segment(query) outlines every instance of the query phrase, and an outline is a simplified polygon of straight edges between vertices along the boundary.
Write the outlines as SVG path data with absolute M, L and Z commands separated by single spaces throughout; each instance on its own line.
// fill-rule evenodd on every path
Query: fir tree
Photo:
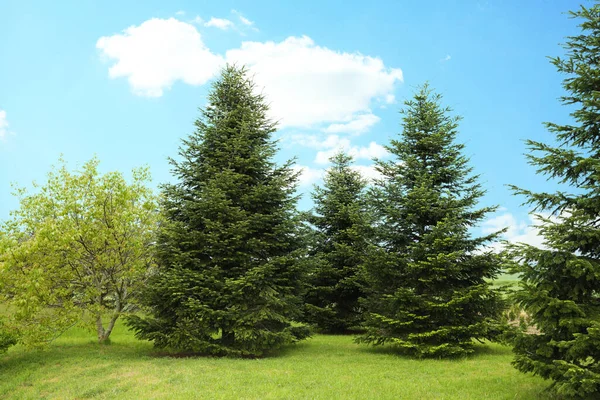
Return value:
M 361 316 L 358 301 L 362 294 L 360 278 L 360 266 L 364 259 L 370 228 L 364 195 L 366 182 L 357 171 L 351 169 L 353 158 L 341 152 L 331 158 L 332 165 L 325 175 L 323 187 L 315 187 L 312 197 L 315 205 L 313 214 L 307 219 L 314 228 L 315 244 L 310 254 L 315 266 L 308 280 L 309 288 L 305 297 L 305 320 L 324 332 L 333 333 L 343 333 L 359 325 Z
M 291 325 L 301 307 L 298 292 L 303 274 L 297 259 L 302 244 L 295 209 L 297 199 L 294 194 L 297 175 L 292 172 L 290 162 L 278 167 L 273 160 L 277 148 L 271 137 L 277 126 L 267 116 L 268 107 L 262 95 L 255 94 L 253 85 L 244 68 L 227 65 L 209 93 L 208 104 L 195 124 L 197 130 L 184 141 L 180 151 L 181 161 L 170 160 L 179 183 L 163 186 L 163 207 L 166 221 L 158 237 L 158 272 L 146 291 L 144 303 L 150 316 L 129 318 L 129 323 L 138 338 L 152 340 L 157 347 L 180 351 L 215 355 L 260 356 L 304 336 L 305 330 Z
M 564 125 L 546 123 L 548 130 L 556 135 L 557 145 L 553 146 L 531 140 L 527 142 L 530 149 L 529 162 L 537 167 L 538 172 L 557 179 L 571 189 L 549 193 L 536 193 L 512 186 L 516 193 L 527 196 L 527 202 L 537 212 L 543 213 L 541 231 L 545 241 L 545 249 L 524 244 L 511 245 L 509 253 L 518 263 L 516 270 L 521 273 L 521 290 L 515 296 L 531 317 L 540 333 L 534 334 L 521 334 L 516 340 L 514 366 L 522 372 L 530 372 L 553 381 L 552 387 L 557 393 L 569 397 L 597 399 L 600 392 L 600 142 L 600 4 L 571 13 L 573 17 L 582 18 L 582 34 L 568 38 L 566 45 L 566 58 L 553 58 L 552 62 L 560 72 L 566 74 L 563 86 L 568 94 L 561 98 L 562 103 L 576 108 L 571 114 L 575 123 Z
M 489 338 L 496 329 L 495 319 L 501 310 L 502 303 L 499 296 L 485 280 L 496 276 L 500 265 L 495 255 L 481 246 L 497 238 L 498 233 L 474 238 L 468 231 L 492 211 L 493 207 L 476 208 L 477 202 L 484 192 L 468 164 L 468 159 L 463 155 L 464 145 L 455 143 L 459 118 L 449 116 L 450 110 L 440 106 L 441 95 L 435 94 L 425 84 L 411 100 L 405 102 L 403 132 L 400 140 L 392 140 L 387 149 L 395 158 L 386 162 L 377 160 L 377 169 L 384 175 L 373 190 L 374 207 L 379 211 L 377 246 L 371 248 L 365 265 L 368 293 L 365 303 L 367 332 L 356 341 L 377 345 L 389 343 L 402 352 L 418 357 L 438 357 L 462 355 L 473 351 L 473 339 Z

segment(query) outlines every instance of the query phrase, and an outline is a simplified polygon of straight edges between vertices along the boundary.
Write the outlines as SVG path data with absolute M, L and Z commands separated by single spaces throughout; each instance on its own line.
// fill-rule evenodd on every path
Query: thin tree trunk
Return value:
M 105 344 L 108 340 L 116 322 L 120 315 L 120 312 L 114 312 L 111 318 L 106 329 L 104 327 L 102 322 L 102 318 L 100 314 L 97 315 L 96 323 L 98 340 L 99 344 Z
M 98 342 L 102 344 L 105 340 L 105 331 L 102 320 L 102 316 L 99 312 L 96 317 L 96 324 L 97 332 Z
M 117 319 L 119 318 L 120 314 L 120 312 L 115 312 L 112 316 L 107 327 L 105 331 L 104 340 L 105 341 L 107 341 L 109 338 L 110 334 L 111 334 Z

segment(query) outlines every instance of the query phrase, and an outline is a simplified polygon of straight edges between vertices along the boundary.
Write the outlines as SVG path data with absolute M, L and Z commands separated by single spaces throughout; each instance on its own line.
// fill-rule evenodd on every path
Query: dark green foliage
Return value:
M 368 293 L 365 303 L 367 332 L 356 340 L 376 345 L 390 343 L 401 351 L 417 357 L 439 357 L 463 355 L 473 351 L 473 339 L 491 338 L 496 332 L 498 318 L 503 305 L 500 296 L 485 280 L 498 274 L 500 264 L 496 255 L 481 246 L 497 238 L 498 233 L 473 239 L 468 231 L 495 208 L 475 208 L 479 199 L 484 193 L 462 153 L 464 145 L 455 143 L 459 118 L 448 116 L 450 110 L 440 107 L 441 95 L 432 94 L 427 84 L 405 105 L 401 140 L 392 140 L 388 149 L 395 158 L 388 162 L 378 161 L 377 166 L 383 177 L 372 190 L 374 207 L 379 213 L 377 232 L 378 245 L 371 248 L 365 265 Z
M 313 212 L 308 218 L 308 222 L 314 227 L 314 246 L 309 254 L 314 266 L 308 280 L 309 288 L 305 297 L 305 321 L 328 333 L 343 333 L 358 326 L 361 321 L 361 312 L 358 301 L 362 294 L 360 278 L 360 266 L 364 260 L 370 228 L 364 193 L 366 182 L 359 173 L 351 169 L 352 157 L 340 152 L 330 159 L 333 164 L 326 174 L 323 187 L 316 187 L 312 195 L 315 204 Z
M 244 69 L 228 66 L 214 85 L 207 106 L 196 123 L 196 131 L 184 141 L 180 151 L 181 161 L 171 161 L 179 183 L 163 186 L 163 206 L 165 218 L 157 243 L 159 270 L 146 291 L 144 303 L 150 313 L 147 318 L 132 317 L 128 320 L 138 338 L 152 340 L 157 347 L 186 352 L 217 355 L 258 356 L 306 336 L 306 329 L 290 324 L 301 308 L 298 291 L 303 279 L 302 269 L 297 261 L 302 246 L 295 209 L 297 199 L 294 194 L 297 175 L 290 170 L 291 162 L 279 167 L 272 161 L 277 149 L 271 137 L 277 126 L 267 118 L 268 107 L 263 97 L 253 93 L 253 85 Z
M 559 146 L 553 147 L 536 141 L 527 141 L 532 154 L 527 155 L 531 164 L 536 166 L 538 171 L 570 186 L 571 190 L 552 193 L 535 193 L 513 186 L 516 193 L 527 196 L 527 204 L 534 206 L 536 211 L 553 213 L 556 218 L 544 217 L 541 231 L 547 247 L 543 249 L 523 244 L 509 247 L 510 254 L 517 262 L 515 270 L 521 273 L 521 289 L 515 297 L 526 310 L 539 330 L 539 334 L 518 336 L 515 346 L 515 367 L 521 371 L 533 373 L 553 381 L 553 389 L 559 394 L 568 397 L 597 399 L 600 392 L 600 148 L 600 67 L 600 4 L 588 9 L 582 8 L 571 16 L 583 19 L 581 36 L 569 37 L 565 47 L 567 51 L 566 59 L 556 58 L 551 60 L 560 73 L 567 74 L 562 87 L 569 93 L 561 99 L 564 104 L 574 107 L 573 117 L 574 125 L 545 124 L 550 132 L 555 134 Z

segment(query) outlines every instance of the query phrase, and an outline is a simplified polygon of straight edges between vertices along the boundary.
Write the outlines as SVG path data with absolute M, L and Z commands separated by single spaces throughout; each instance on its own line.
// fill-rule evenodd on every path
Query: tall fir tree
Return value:
M 326 333 L 344 333 L 360 325 L 362 315 L 358 300 L 362 296 L 360 268 L 363 262 L 371 230 L 365 198 L 366 182 L 359 173 L 351 168 L 353 160 L 351 156 L 341 152 L 331 158 L 332 165 L 325 174 L 323 187 L 315 187 L 312 197 L 314 202 L 313 213 L 309 215 L 308 221 L 314 228 L 314 246 L 311 250 L 310 255 L 314 266 L 308 279 L 308 288 L 305 298 L 305 321 Z
M 302 236 L 298 231 L 299 222 L 295 210 L 297 198 L 294 194 L 297 176 L 291 169 L 291 161 L 280 167 L 273 160 L 277 149 L 272 137 L 277 125 L 267 117 L 268 106 L 262 95 L 257 95 L 245 69 L 228 65 L 213 86 L 206 105 L 196 123 L 196 131 L 183 142 L 180 152 L 181 161 L 170 160 L 179 183 L 163 186 L 163 207 L 166 221 L 160 232 L 157 244 L 159 267 L 156 275 L 147 288 L 143 302 L 149 317 L 132 317 L 127 321 L 139 338 L 153 341 L 156 347 L 180 351 L 215 355 L 262 356 L 283 345 L 305 337 L 304 328 L 292 326 L 292 320 L 297 318 L 301 305 L 299 289 L 303 280 L 303 271 L 297 260 L 302 247 Z
M 517 263 L 516 269 L 521 275 L 521 289 L 516 295 L 516 299 L 526 310 L 539 330 L 537 334 L 521 334 L 516 340 L 514 366 L 522 372 L 530 372 L 553 381 L 553 391 L 566 397 L 598 399 L 600 390 L 600 117 L 600 4 L 571 13 L 572 17 L 582 19 L 580 35 L 567 38 L 565 58 L 553 58 L 552 62 L 560 72 L 567 75 L 562 84 L 567 94 L 561 98 L 563 104 L 573 107 L 572 124 L 545 123 L 547 129 L 556 136 L 557 146 L 530 140 L 527 143 L 531 153 L 527 156 L 531 164 L 537 167 L 538 172 L 557 179 L 570 188 L 552 193 L 536 193 L 513 186 L 516 193 L 527 197 L 526 203 L 542 214 L 541 233 L 545 241 L 545 249 L 523 244 L 509 246 L 509 253 Z
M 494 207 L 475 208 L 484 192 L 463 153 L 464 145 L 455 143 L 459 118 L 450 116 L 450 110 L 441 106 L 441 95 L 433 93 L 426 84 L 417 93 L 413 99 L 405 102 L 401 140 L 393 140 L 387 148 L 393 157 L 391 161 L 377 161 L 377 169 L 384 175 L 374 188 L 372 195 L 374 206 L 379 212 L 377 227 L 377 245 L 370 250 L 365 266 L 368 293 L 364 303 L 366 310 L 366 333 L 356 341 L 376 345 L 391 344 L 404 353 L 418 357 L 442 357 L 463 355 L 473 351 L 473 339 L 489 339 L 496 331 L 496 319 L 502 308 L 501 298 L 485 280 L 498 274 L 500 264 L 497 255 L 482 247 L 495 239 L 499 233 L 473 238 L 469 230 L 477 225 Z

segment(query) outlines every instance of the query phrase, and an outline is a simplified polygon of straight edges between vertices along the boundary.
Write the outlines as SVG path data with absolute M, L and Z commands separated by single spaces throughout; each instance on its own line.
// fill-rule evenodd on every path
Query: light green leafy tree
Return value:
M 15 195 L 19 198 L 20 206 L 3 225 L 0 234 L 0 294 L 9 313 L 6 325 L 20 336 L 20 341 L 27 345 L 40 345 L 52 340 L 74 324 L 81 323 L 96 330 L 98 341 L 102 343 L 107 341 L 118 318 L 133 308 L 136 294 L 144 283 L 153 265 L 153 238 L 158 223 L 157 202 L 152 190 L 147 187 L 150 177 L 147 167 L 133 170 L 130 184 L 119 171 L 101 174 L 98 169 L 99 159 L 93 158 L 78 171 L 70 173 L 63 159 L 49 174 L 45 185 L 34 185 L 36 191 L 32 194 L 21 188 L 16 189 Z

